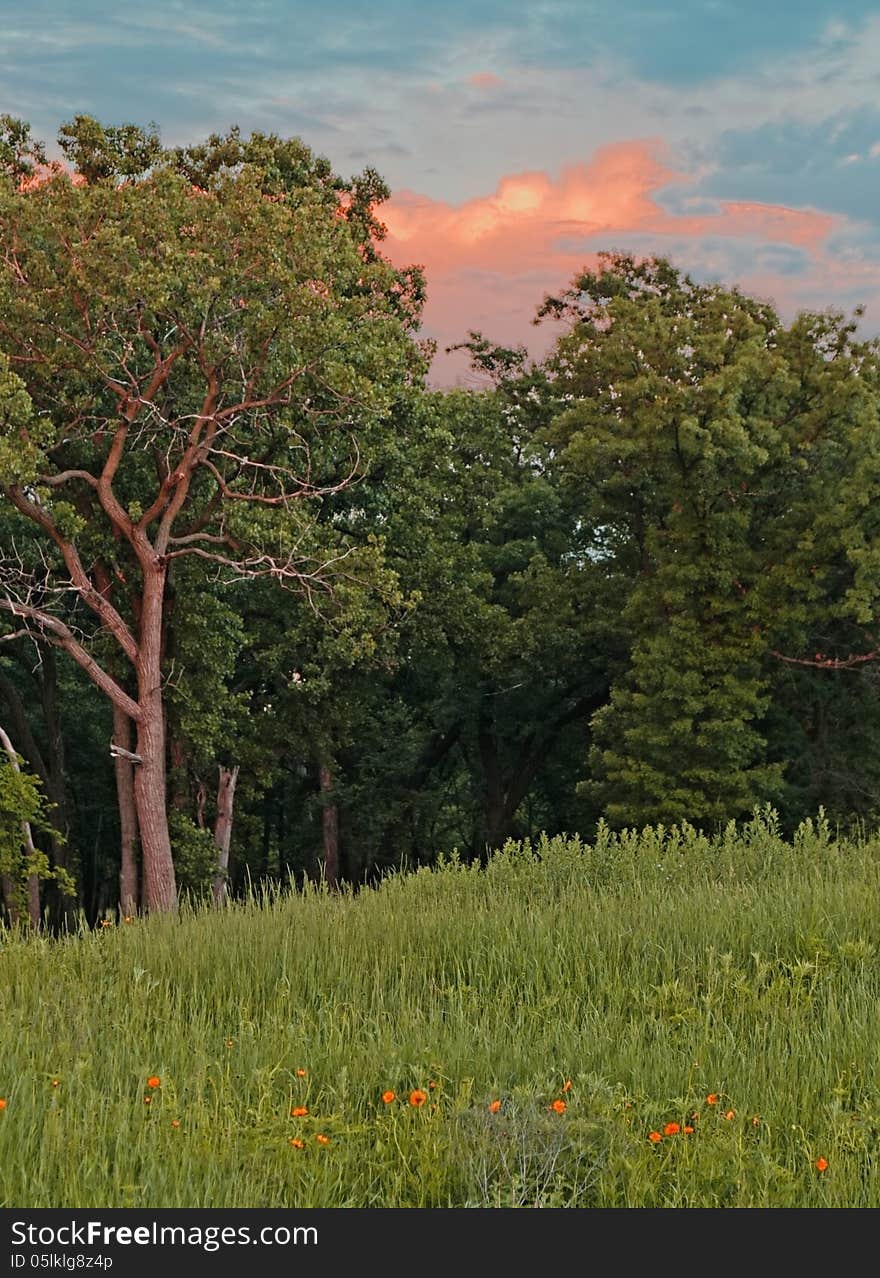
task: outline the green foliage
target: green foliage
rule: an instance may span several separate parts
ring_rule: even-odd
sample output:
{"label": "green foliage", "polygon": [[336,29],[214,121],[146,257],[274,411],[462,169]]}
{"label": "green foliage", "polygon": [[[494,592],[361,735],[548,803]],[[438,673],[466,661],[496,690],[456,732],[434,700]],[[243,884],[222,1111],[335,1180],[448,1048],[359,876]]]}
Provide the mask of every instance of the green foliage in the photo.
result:
{"label": "green foliage", "polygon": [[31,851],[27,849],[24,832],[25,823],[29,824],[33,832],[52,833],[55,838],[59,836],[49,822],[49,806],[43,793],[40,779],[22,767],[14,768],[10,759],[4,752],[0,757],[0,874],[7,878],[15,895],[19,912],[26,913],[27,878],[35,875],[39,881],[55,881],[66,895],[75,895],[76,887],[69,874],[60,867],[51,867],[47,856],[40,850]]}
{"label": "green foliage", "polygon": [[[769,756],[762,724],[770,703],[771,653],[778,648],[794,649],[830,612],[816,575],[839,573],[849,534],[842,529],[850,479],[876,411],[876,346],[854,342],[854,326],[838,316],[801,317],[787,330],[770,306],[716,285],[698,285],[665,262],[638,263],[624,256],[606,256],[597,272],[578,277],[569,293],[544,307],[573,321],[551,360],[558,391],[572,402],[547,428],[563,481],[577,490],[592,539],[588,552],[603,568],[631,641],[627,668],[614,683],[609,702],[595,717],[587,792],[596,795],[615,824],[687,819],[709,824],[745,814],[755,802],[781,794],[783,768]],[[838,592],[833,608],[849,607]]]}
{"label": "green foliage", "polygon": [[217,862],[217,851],[210,831],[200,828],[184,813],[172,808],[169,814],[169,823],[177,882],[180,890],[194,899],[201,899],[209,892]]}
{"label": "green foliage", "polygon": [[43,144],[31,137],[31,126],[26,122],[3,112],[0,116],[0,173],[17,185],[33,176],[36,168],[46,165],[47,159]]}
{"label": "green foliage", "polygon": [[0,483],[29,483],[34,479],[44,461],[43,450],[52,436],[47,422],[34,419],[32,404],[23,380],[11,370],[6,356],[0,350]]}
{"label": "green foliage", "polygon": [[93,117],[81,113],[59,128],[58,143],[66,158],[80,175],[89,183],[118,179],[129,179],[141,176],[155,164],[162,154],[162,149],[157,126],[153,123],[146,129],[129,123],[118,127],[104,126]]}

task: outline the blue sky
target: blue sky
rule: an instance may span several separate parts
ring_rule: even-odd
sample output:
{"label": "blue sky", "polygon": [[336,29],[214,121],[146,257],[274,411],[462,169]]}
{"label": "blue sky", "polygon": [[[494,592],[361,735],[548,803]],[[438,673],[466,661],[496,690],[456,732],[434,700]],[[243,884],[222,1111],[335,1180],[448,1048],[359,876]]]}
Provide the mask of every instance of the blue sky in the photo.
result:
{"label": "blue sky", "polygon": [[[697,274],[736,281],[777,301],[783,310],[866,302],[868,330],[880,331],[880,5],[855,0],[760,3],[756,0],[570,0],[420,3],[401,0],[302,2],[295,0],[112,2],[108,0],[0,0],[0,110],[24,117],[50,142],[62,121],[84,111],[111,123],[156,121],[168,143],[191,141],[232,124],[299,135],[346,174],[371,163],[392,185],[389,251],[425,261],[433,290],[425,327],[452,341],[477,322],[500,339],[529,335],[528,319],[546,289],[562,285],[577,256],[605,246],[667,253]],[[525,173],[537,198],[510,182]]]}

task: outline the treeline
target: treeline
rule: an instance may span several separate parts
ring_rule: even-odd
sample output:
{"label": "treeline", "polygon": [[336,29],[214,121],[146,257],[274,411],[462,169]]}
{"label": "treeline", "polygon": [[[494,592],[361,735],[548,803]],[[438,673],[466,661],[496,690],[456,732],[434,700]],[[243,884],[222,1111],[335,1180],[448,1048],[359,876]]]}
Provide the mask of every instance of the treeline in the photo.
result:
{"label": "treeline", "polygon": [[840,313],[802,314],[786,325],[771,305],[726,287],[696,283],[666,261],[607,254],[537,313],[565,323],[549,355],[538,362],[470,332],[466,345],[485,390],[436,391],[426,381],[432,346],[418,337],[426,286],[418,268],[396,268],[381,254],[383,182],[372,169],[345,182],[298,140],[232,131],[194,147],[164,150],[155,132],[77,117],[58,134],[66,164],[52,166],[25,123],[3,116],[0,134],[0,852],[5,917],[60,922],[81,906],[88,918],[174,908],[181,888],[223,896],[257,882],[316,876],[362,883],[391,865],[418,865],[454,848],[477,858],[509,837],[686,820],[708,832],[771,801],[789,829],[820,808],[845,825],[875,823],[880,770],[878,491],[880,487],[880,349]]}

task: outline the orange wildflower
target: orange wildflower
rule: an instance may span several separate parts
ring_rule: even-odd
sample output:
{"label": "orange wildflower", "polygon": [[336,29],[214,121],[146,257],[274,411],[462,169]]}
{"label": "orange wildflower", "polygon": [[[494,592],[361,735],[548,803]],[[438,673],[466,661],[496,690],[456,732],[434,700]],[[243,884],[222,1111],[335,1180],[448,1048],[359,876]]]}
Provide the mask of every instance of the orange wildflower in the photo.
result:
{"label": "orange wildflower", "polygon": [[161,1084],[161,1080],[159,1076],[150,1076],[147,1081],[147,1086],[152,1089],[160,1088]]}
{"label": "orange wildflower", "polygon": [[711,1106],[717,1105],[719,1098],[718,1094],[714,1093],[709,1093],[706,1097],[706,1103]]}
{"label": "orange wildflower", "polygon": [[296,1137],[292,1137],[289,1142],[292,1147],[299,1149],[304,1149],[304,1141],[300,1138]]}
{"label": "orange wildflower", "polygon": [[665,1125],[663,1134],[667,1136],[672,1136],[680,1133],[680,1125],[676,1122],[670,1122]]}
{"label": "orange wildflower", "polygon": [[491,1114],[495,1114],[499,1112],[502,1106],[502,1103],[500,1099],[495,1099],[490,1102],[488,1106],[488,1110]]}
{"label": "orange wildflower", "polygon": [[565,1112],[567,1107],[566,1102],[561,1099],[557,1098],[551,1104],[549,1108],[558,1114],[561,1114]]}
{"label": "orange wildflower", "polygon": [[693,1134],[695,1130],[693,1126],[689,1125],[685,1125],[683,1130],[685,1134]]}
{"label": "orange wildflower", "polygon": [[175,1129],[180,1128],[180,1120],[176,1119],[171,1119],[171,1127]]}
{"label": "orange wildflower", "polygon": [[562,1091],[565,1093],[572,1091],[572,1083],[570,1079],[566,1079],[563,1084]]}
{"label": "orange wildflower", "polygon": [[330,1138],[321,1132],[316,1135],[316,1140],[319,1144],[327,1146],[330,1142]]}
{"label": "orange wildflower", "polygon": [[307,1076],[307,1071],[302,1068],[297,1068],[296,1073],[297,1077],[302,1078]]}
{"label": "orange wildflower", "polygon": [[648,1138],[650,1142],[654,1144],[659,1143],[662,1139],[661,1133],[657,1131],[653,1131],[649,1133]]}
{"label": "orange wildflower", "polygon": [[828,1164],[827,1160],[823,1157],[819,1157],[815,1162],[815,1166],[817,1171],[821,1173],[827,1170]]}
{"label": "orange wildflower", "polygon": [[409,1104],[414,1107],[420,1107],[425,1104],[428,1098],[426,1092],[420,1089],[414,1089],[409,1096]]}
{"label": "orange wildflower", "polygon": [[7,1100],[3,1098],[0,1098],[0,1113],[7,1107]]}
{"label": "orange wildflower", "polygon": [[730,1121],[735,1117],[736,1111],[730,1108],[724,1115],[725,1120]]}
{"label": "orange wildflower", "polygon": [[385,1105],[390,1104],[395,1101],[396,1095],[394,1091],[389,1089],[382,1093],[381,1099]]}
{"label": "orange wildflower", "polygon": [[307,1116],[309,1112],[308,1108],[304,1106],[298,1106],[291,1109],[291,1116],[297,1118]]}

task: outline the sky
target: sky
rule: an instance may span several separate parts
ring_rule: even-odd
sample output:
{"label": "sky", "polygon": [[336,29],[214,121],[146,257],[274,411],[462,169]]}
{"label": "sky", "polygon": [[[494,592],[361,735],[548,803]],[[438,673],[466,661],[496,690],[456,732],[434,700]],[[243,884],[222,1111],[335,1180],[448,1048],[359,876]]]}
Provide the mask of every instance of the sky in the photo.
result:
{"label": "sky", "polygon": [[530,323],[546,292],[557,292],[602,249],[666,256],[698,279],[723,281],[776,304],[787,319],[803,309],[866,307],[862,331],[880,334],[880,0],[406,0],[149,0],[0,0],[0,111],[23,117],[50,143],[62,121],[86,112],[108,123],[157,123],[167,144],[194,142],[232,125],[299,136],[347,176],[369,165],[379,170],[393,191],[380,213],[389,230],[384,250],[397,264],[422,263],[429,283],[423,333],[439,342],[431,379],[440,384],[474,384],[463,356],[443,351],[477,328],[493,341],[525,344],[538,356],[553,334]]}

